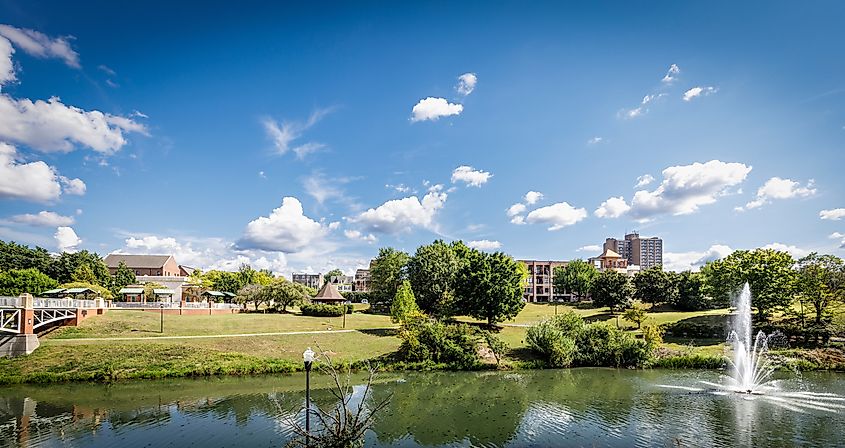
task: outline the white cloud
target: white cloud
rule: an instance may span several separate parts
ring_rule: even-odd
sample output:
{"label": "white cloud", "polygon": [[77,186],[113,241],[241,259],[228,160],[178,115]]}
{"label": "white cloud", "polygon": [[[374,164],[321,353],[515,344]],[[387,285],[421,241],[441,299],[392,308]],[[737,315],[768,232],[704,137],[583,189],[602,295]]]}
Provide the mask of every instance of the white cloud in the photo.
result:
{"label": "white cloud", "polygon": [[0,86],[4,85],[16,79],[14,65],[12,60],[12,56],[14,53],[14,49],[9,41],[4,38],[0,38]]}
{"label": "white cloud", "polygon": [[526,216],[526,222],[533,224],[549,224],[548,231],[558,230],[576,223],[586,218],[588,212],[583,208],[576,208],[565,202],[561,202],[548,206],[539,208],[532,211]]}
{"label": "white cloud", "polygon": [[450,103],[445,98],[428,97],[419,101],[412,109],[411,121],[415,122],[428,120],[435,121],[442,117],[455,115],[459,115],[463,110],[463,105]]}
{"label": "white cloud", "polygon": [[602,137],[596,136],[591,138],[587,141],[588,146],[589,145],[594,145],[603,142],[604,139]]}
{"label": "white cloud", "polygon": [[458,93],[462,95],[466,96],[473,92],[477,82],[477,76],[473,73],[466,73],[458,77],[458,83],[455,88]]}
{"label": "white cloud", "polygon": [[416,193],[416,191],[410,187],[404,184],[400,183],[395,185],[391,184],[385,184],[385,188],[387,188],[396,191],[396,192],[405,194],[408,193]]}
{"label": "white cloud", "polygon": [[520,215],[516,215],[518,216],[513,216],[510,221],[513,224],[518,225],[522,225],[526,224],[525,219],[525,217]]}
{"label": "white cloud", "polygon": [[582,252],[598,252],[602,250],[602,247],[598,245],[587,245],[580,247],[575,251]]}
{"label": "white cloud", "polygon": [[799,182],[794,181],[790,179],[783,179],[779,177],[772,177],[763,184],[757,191],[756,198],[745,205],[745,209],[752,209],[757,208],[774,200],[813,196],[816,192],[813,180],[809,181],[806,186],[802,187]]}
{"label": "white cloud", "polygon": [[23,99],[14,99],[7,95],[0,95],[0,114],[3,118],[0,122],[0,138],[26,145],[35,149],[47,152],[68,152],[74,149],[74,144],[85,146],[104,154],[111,154],[117,151],[127,143],[124,134],[132,132],[147,134],[145,126],[129,118],[107,114],[96,110],[86,111],[76,107],[63,104],[58,97],[52,97],[48,101]]}
{"label": "white cloud", "polygon": [[51,211],[42,211],[36,214],[23,214],[12,216],[11,221],[18,223],[46,227],[56,227],[69,226],[74,224],[75,219],[71,216],[63,216]]}
{"label": "white cloud", "polygon": [[652,175],[648,174],[647,174],[637,177],[636,181],[635,188],[638,188],[643,187],[652,183],[655,179]]}
{"label": "white cloud", "polygon": [[663,268],[667,271],[683,271],[688,270],[697,271],[707,262],[723,258],[731,254],[734,250],[728,246],[724,245],[714,245],[702,252],[691,251],[689,252],[665,252],[663,256]]}
{"label": "white cloud", "polygon": [[671,64],[666,74],[661,81],[665,83],[669,84],[676,80],[677,76],[680,72],[680,68],[675,64]]}
{"label": "white cloud", "polygon": [[835,208],[837,209],[821,210],[819,214],[820,219],[827,220],[841,220],[845,215],[845,208]]}
{"label": "white cloud", "polygon": [[601,218],[617,218],[628,212],[631,208],[621,195],[620,197],[612,197],[603,202],[594,212],[594,216]]}
{"label": "white cloud", "polygon": [[834,232],[828,236],[831,239],[835,239],[839,240],[839,242],[840,246],[838,247],[845,249],[845,234],[838,232]]}
{"label": "white cloud", "polygon": [[479,187],[490,179],[493,175],[489,172],[477,170],[470,166],[463,165],[458,167],[452,172],[451,179],[451,183],[463,182],[470,186]]}
{"label": "white cloud", "polygon": [[80,68],[79,60],[79,56],[71,47],[67,37],[52,38],[40,32],[31,29],[19,28],[8,25],[0,25],[0,34],[26,53],[39,58],[55,58],[62,59],[69,66],[75,68]]}
{"label": "white cloud", "polygon": [[641,101],[640,105],[635,108],[623,111],[622,116],[625,118],[630,119],[638,117],[648,112],[649,110],[647,106],[654,101],[667,95],[666,93],[659,93],[653,94],[645,95]]}
{"label": "white cloud", "polygon": [[527,205],[532,205],[543,199],[544,195],[540,192],[534,191],[528,191],[524,196],[524,200]]}
{"label": "white cloud", "polygon": [[326,200],[339,198],[343,198],[343,190],[336,185],[334,185],[335,181],[328,179],[323,173],[314,171],[303,180],[303,186],[307,194],[313,197],[319,204],[323,204]]}
{"label": "white cloud", "polygon": [[477,240],[469,241],[467,244],[468,247],[483,251],[491,251],[499,249],[502,245],[499,241],[489,240],[484,239],[482,240]]}
{"label": "white cloud", "polygon": [[377,242],[377,237],[372,234],[364,234],[357,230],[345,230],[344,234],[348,239],[352,240],[363,241],[371,244]]}
{"label": "white cloud", "polygon": [[82,243],[82,241],[71,227],[63,226],[59,226],[54,235],[57,247],[60,252],[67,252],[71,253],[75,252],[78,245]]}
{"label": "white cloud", "polygon": [[324,225],[305,216],[300,201],[294,197],[284,197],[280,207],[275,209],[266,217],[260,217],[247,224],[243,237],[237,243],[238,248],[245,249],[256,249],[289,253],[300,251],[313,242],[325,236],[329,231]]}
{"label": "white cloud", "polygon": [[697,86],[687,90],[683,95],[682,99],[688,102],[698,97],[703,96],[707,96],[715,93],[719,90],[717,88],[710,86]]}
{"label": "white cloud", "polygon": [[521,203],[515,203],[508,208],[506,212],[509,217],[513,217],[520,214],[524,213],[527,209],[526,205],[525,205]]}
{"label": "white cloud", "polygon": [[367,231],[382,233],[395,233],[407,231],[414,227],[420,227],[435,231],[436,225],[434,219],[435,215],[444,205],[448,195],[436,189],[430,191],[420,200],[415,196],[408,197],[400,199],[390,200],[375,208],[371,208],[351,219],[352,222],[362,224]]}
{"label": "white cloud", "polygon": [[59,179],[63,187],[63,192],[66,194],[81,196],[86,193],[87,187],[85,183],[81,179],[77,178],[71,179],[64,176],[60,176]]}
{"label": "white cloud", "polygon": [[715,203],[718,197],[726,194],[727,189],[744,181],[752,167],[740,163],[712,160],[705,163],[696,162],[690,165],[668,167],[662,171],[663,181],[654,191],[640,190],[635,193],[631,204],[630,215],[639,220],[647,220],[655,216],[668,213],[676,215],[690,214],[696,212],[700,206]]}
{"label": "white cloud", "polygon": [[273,141],[277,154],[282,155],[291,150],[300,160],[309,154],[324,148],[325,144],[314,142],[308,142],[301,144],[295,144],[295,141],[301,138],[304,132],[315,125],[334,109],[329,108],[325,109],[319,109],[312,113],[306,122],[292,121],[283,121],[281,124],[266,116],[261,122],[268,136]]}
{"label": "white cloud", "polygon": [[46,202],[57,199],[61,193],[61,187],[59,183],[58,175],[54,168],[41,161],[26,163],[17,162],[17,153],[14,146],[0,142],[0,198],[11,198],[42,202]]}
{"label": "white cloud", "polygon": [[784,252],[788,252],[791,256],[797,259],[808,255],[811,251],[804,249],[798,247],[793,245],[788,245],[781,243],[772,243],[766,245],[761,248],[766,249],[771,249]]}

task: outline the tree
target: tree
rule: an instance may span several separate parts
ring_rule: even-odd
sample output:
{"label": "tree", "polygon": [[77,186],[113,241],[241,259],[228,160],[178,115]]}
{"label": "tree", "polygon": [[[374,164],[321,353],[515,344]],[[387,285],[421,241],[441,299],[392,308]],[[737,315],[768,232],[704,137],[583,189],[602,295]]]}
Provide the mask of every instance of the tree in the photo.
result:
{"label": "tree", "polygon": [[453,247],[439,239],[428,245],[420,246],[408,263],[408,275],[411,285],[420,308],[427,313],[438,318],[447,317],[454,314],[454,286],[456,275],[461,262]]}
{"label": "tree", "polygon": [[53,258],[47,250],[37,246],[33,249],[13,242],[5,242],[0,239],[0,271],[23,270],[32,268],[36,269],[45,274],[49,274],[49,268],[53,261]]}
{"label": "tree", "polygon": [[48,276],[33,268],[26,269],[13,269],[8,271],[0,272],[0,295],[9,296],[17,296],[24,293],[28,293],[34,295],[40,294],[57,286],[57,282]]}
{"label": "tree", "polygon": [[204,274],[204,278],[210,283],[210,287],[214,290],[224,292],[237,293],[239,289],[246,285],[242,281],[242,276],[238,273],[216,270],[212,270]]}
{"label": "tree", "polygon": [[630,308],[625,311],[623,315],[623,319],[636,324],[638,330],[640,329],[642,322],[646,320],[647,315],[646,310],[638,303],[633,303]]}
{"label": "tree", "polygon": [[499,252],[490,254],[473,249],[466,252],[465,259],[458,274],[455,289],[458,310],[465,314],[478,319],[485,319],[489,327],[497,322],[515,317],[520,312],[524,306],[523,294],[528,273],[524,264],[516,261],[506,254]]}
{"label": "tree", "polygon": [[77,282],[96,284],[97,280],[91,267],[86,263],[81,263],[77,268],[72,275],[72,281]]}
{"label": "tree", "polygon": [[796,280],[796,271],[792,268],[796,261],[786,252],[769,249],[757,249],[752,251],[740,250],[720,260],[709,262],[701,269],[706,281],[706,294],[714,298],[718,304],[728,305],[732,297],[740,291],[744,283],[749,282],[752,297],[752,306],[757,309],[758,317],[762,320],[768,319],[773,310],[789,306],[794,295]]}
{"label": "tree", "polygon": [[85,250],[72,253],[64,252],[54,259],[45,273],[56,280],[60,283],[65,283],[73,281],[73,276],[81,264],[87,264],[92,271],[96,280],[94,284],[107,287],[110,286],[111,277],[108,268],[98,254]]}
{"label": "tree", "polygon": [[269,304],[272,303],[282,307],[282,312],[286,312],[286,308],[300,303],[307,302],[309,297],[314,294],[309,294],[311,289],[301,284],[290,282],[283,278],[277,278],[270,284],[262,287],[258,295],[258,301]]}
{"label": "tree", "polygon": [[566,266],[560,267],[556,267],[554,271],[554,288],[558,291],[565,291],[576,296],[579,300],[588,295],[594,280],[599,273],[593,265],[580,259],[576,259],[569,262]]}
{"label": "tree", "polygon": [[128,268],[124,261],[121,260],[115,273],[112,277],[112,285],[111,290],[114,295],[117,295],[121,289],[136,282],[136,277],[134,272]]}
{"label": "tree", "polygon": [[704,275],[697,272],[685,271],[676,275],[675,285],[676,283],[677,293],[671,303],[674,308],[684,311],[693,311],[709,309],[714,307],[713,301],[704,295],[705,283]]}
{"label": "tree", "polygon": [[824,316],[834,301],[841,301],[845,291],[845,263],[838,257],[831,255],[820,255],[814,252],[800,259],[797,264],[797,291],[800,299],[811,303],[815,312],[815,324],[821,324]]}
{"label": "tree", "polygon": [[260,297],[264,287],[260,285],[250,284],[242,287],[238,290],[235,299],[235,301],[246,309],[248,303],[253,303],[257,312],[260,303],[265,299]]}
{"label": "tree", "polygon": [[413,290],[409,281],[405,280],[399,288],[392,302],[390,311],[391,313],[391,318],[394,323],[403,323],[409,318],[420,313],[420,310],[416,303]]}
{"label": "tree", "polygon": [[381,248],[377,257],[373,260],[370,271],[371,277],[371,295],[375,302],[385,304],[391,302],[402,282],[407,279],[407,266],[409,259],[408,254],[392,248]]}
{"label": "tree", "polygon": [[331,277],[334,276],[340,276],[344,275],[343,271],[339,269],[336,268],[329,271],[325,274],[323,278],[324,282],[323,281],[324,284],[330,281]]}
{"label": "tree", "polygon": [[609,307],[612,313],[619,309],[626,307],[630,303],[633,292],[633,288],[627,276],[614,270],[604,270],[594,280],[591,290],[591,295],[596,305]]}
{"label": "tree", "polygon": [[146,282],[143,287],[144,293],[145,301],[150,302],[154,302],[157,298],[155,294],[155,289],[165,289],[165,286],[155,282]]}
{"label": "tree", "polygon": [[664,303],[670,303],[674,301],[677,294],[677,288],[674,279],[674,274],[663,271],[662,266],[658,265],[636,273],[633,278],[634,294],[634,298],[644,302],[653,304]]}

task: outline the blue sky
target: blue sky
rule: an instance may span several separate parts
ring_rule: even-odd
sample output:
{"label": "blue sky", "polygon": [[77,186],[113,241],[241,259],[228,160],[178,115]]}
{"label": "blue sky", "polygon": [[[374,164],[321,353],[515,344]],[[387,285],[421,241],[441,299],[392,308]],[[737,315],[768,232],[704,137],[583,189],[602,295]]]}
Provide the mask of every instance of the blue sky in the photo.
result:
{"label": "blue sky", "polygon": [[244,261],[282,273],[363,267],[382,245],[409,250],[437,238],[458,239],[523,258],[564,259],[593,256],[604,239],[633,229],[663,237],[669,268],[693,267],[735,249],[775,245],[798,255],[814,250],[842,255],[845,242],[845,179],[845,112],[844,5],[840,2],[711,2],[597,3],[579,6],[501,2],[404,4],[390,7],[377,3],[339,4],[211,3],[201,8],[163,3],[121,4],[2,1],[0,9],[0,238],[60,250],[88,249],[99,252],[174,253],[182,264],[231,269]]}

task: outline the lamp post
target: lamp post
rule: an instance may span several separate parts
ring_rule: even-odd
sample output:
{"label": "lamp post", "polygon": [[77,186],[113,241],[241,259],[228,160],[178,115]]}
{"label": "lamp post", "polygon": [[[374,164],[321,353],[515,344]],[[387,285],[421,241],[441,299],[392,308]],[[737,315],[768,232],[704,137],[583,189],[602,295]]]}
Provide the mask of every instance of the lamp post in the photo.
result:
{"label": "lamp post", "polygon": [[164,303],[161,303],[160,306],[160,333],[163,333],[163,320],[164,312],[163,314],[164,308]]}
{"label": "lamp post", "polygon": [[303,357],[306,374],[306,412],[305,419],[306,441],[306,448],[310,446],[310,373],[313,361],[315,360],[315,354],[309,346],[303,353]]}

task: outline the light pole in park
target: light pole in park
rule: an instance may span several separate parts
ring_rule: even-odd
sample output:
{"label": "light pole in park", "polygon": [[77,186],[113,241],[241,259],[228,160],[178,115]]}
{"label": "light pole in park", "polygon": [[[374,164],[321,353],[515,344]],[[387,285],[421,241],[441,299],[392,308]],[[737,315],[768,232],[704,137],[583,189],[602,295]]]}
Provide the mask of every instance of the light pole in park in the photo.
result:
{"label": "light pole in park", "polygon": [[303,357],[306,374],[306,411],[305,420],[306,442],[306,448],[310,446],[310,373],[312,365],[315,359],[315,354],[309,346],[303,353]]}
{"label": "light pole in park", "polygon": [[163,329],[164,303],[161,303],[160,306],[160,333],[163,333]]}

